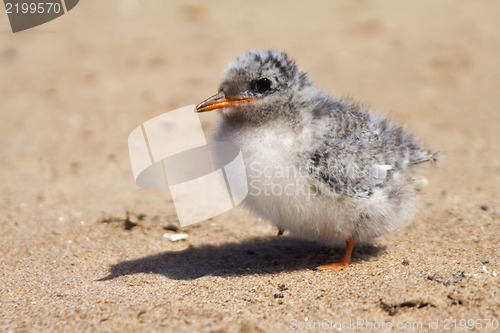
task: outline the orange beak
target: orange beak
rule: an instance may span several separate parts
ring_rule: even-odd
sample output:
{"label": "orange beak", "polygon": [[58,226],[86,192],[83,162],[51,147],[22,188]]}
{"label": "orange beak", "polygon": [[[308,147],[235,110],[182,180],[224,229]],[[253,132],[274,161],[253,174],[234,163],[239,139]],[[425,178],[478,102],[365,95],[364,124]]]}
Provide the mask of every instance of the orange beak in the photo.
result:
{"label": "orange beak", "polygon": [[212,96],[202,102],[196,106],[196,112],[203,112],[230,107],[255,100],[254,98],[250,98],[246,97],[228,99],[223,92],[219,92],[219,93]]}

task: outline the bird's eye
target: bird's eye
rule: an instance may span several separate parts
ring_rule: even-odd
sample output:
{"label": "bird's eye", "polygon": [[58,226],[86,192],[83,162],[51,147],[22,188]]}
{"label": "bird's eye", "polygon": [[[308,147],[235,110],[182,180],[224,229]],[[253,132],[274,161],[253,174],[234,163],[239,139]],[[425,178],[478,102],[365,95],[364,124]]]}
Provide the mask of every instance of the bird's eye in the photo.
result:
{"label": "bird's eye", "polygon": [[262,78],[255,81],[254,82],[254,89],[259,93],[263,93],[267,91],[271,88],[271,81],[267,78]]}

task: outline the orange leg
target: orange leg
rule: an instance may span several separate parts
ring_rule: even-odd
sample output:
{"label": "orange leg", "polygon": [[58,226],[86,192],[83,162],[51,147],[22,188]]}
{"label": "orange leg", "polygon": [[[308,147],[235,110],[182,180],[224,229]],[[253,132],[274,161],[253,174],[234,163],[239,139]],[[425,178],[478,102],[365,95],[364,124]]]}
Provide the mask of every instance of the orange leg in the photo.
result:
{"label": "orange leg", "polygon": [[346,241],[346,246],[345,253],[341,261],[337,263],[333,263],[320,266],[316,269],[320,271],[331,270],[340,270],[346,268],[350,263],[353,250],[355,242],[355,238],[356,237],[352,236]]}

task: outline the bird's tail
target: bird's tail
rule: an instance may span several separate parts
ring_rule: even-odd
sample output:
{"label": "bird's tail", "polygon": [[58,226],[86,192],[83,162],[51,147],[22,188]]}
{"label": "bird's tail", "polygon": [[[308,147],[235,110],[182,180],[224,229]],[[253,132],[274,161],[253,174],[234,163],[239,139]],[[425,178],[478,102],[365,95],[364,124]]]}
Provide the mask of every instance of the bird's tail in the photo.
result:
{"label": "bird's tail", "polygon": [[419,153],[421,154],[416,154],[416,156],[411,156],[414,158],[411,158],[410,163],[414,165],[421,164],[421,163],[430,162],[433,164],[437,163],[440,152],[438,151],[427,150],[423,150]]}

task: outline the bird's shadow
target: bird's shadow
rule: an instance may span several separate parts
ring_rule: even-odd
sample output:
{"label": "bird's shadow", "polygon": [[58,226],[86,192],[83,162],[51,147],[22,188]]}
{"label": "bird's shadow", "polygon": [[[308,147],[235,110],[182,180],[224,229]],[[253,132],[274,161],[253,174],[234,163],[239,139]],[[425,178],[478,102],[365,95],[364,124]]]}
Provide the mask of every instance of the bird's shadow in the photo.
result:
{"label": "bird's shadow", "polygon": [[[269,274],[306,269],[313,269],[319,265],[339,261],[344,253],[344,247],[330,248],[316,243],[289,237],[273,237],[253,238],[242,242],[213,245],[191,246],[184,250],[178,251],[168,251],[133,260],[126,260],[111,266],[108,276],[102,278],[98,281],[110,280],[117,277],[141,273],[147,273],[160,274],[175,280],[191,280],[206,276],[236,276],[256,274]],[[355,247],[353,255],[353,262],[362,261],[379,254],[384,251],[384,247],[369,245]]]}

